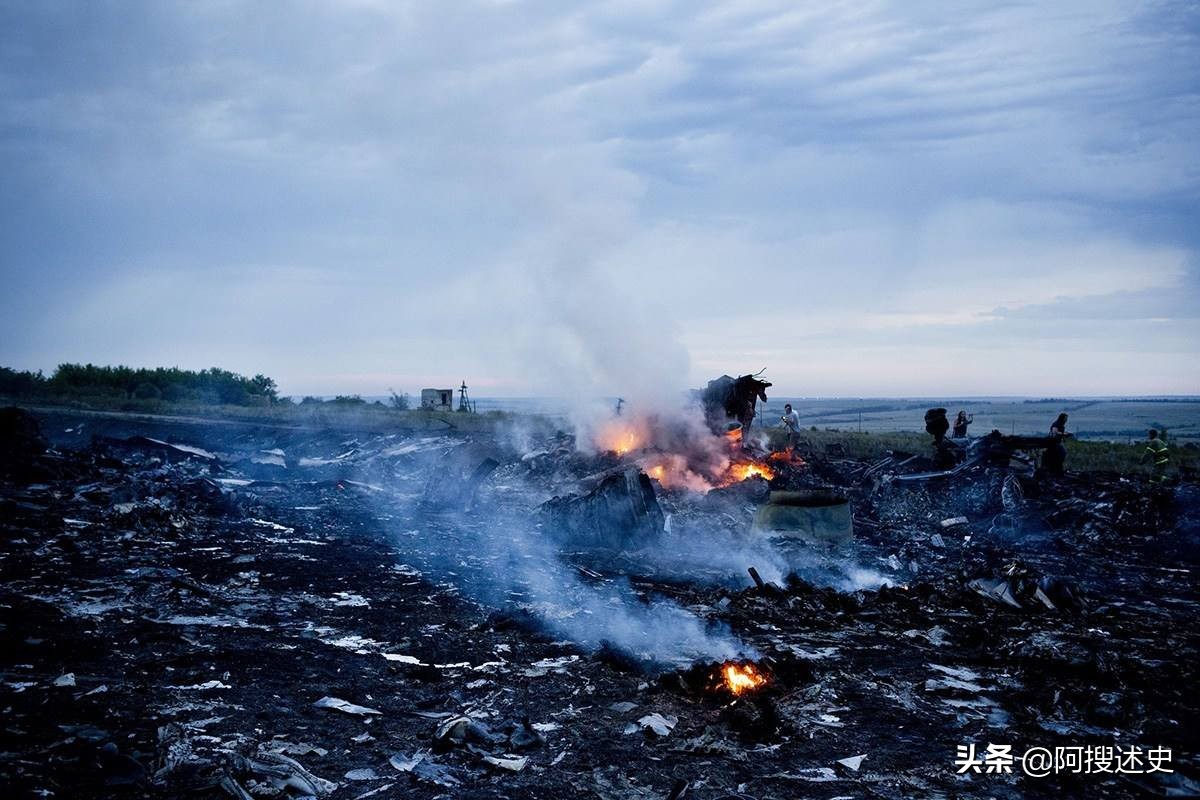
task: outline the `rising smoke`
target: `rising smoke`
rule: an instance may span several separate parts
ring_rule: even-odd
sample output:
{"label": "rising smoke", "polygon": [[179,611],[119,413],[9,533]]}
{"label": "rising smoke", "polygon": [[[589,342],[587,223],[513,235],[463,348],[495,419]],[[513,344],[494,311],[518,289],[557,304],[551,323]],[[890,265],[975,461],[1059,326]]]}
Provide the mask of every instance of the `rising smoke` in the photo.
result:
{"label": "rising smoke", "polygon": [[405,556],[435,581],[449,578],[463,595],[490,608],[525,611],[554,636],[565,637],[591,651],[606,645],[623,652],[646,665],[679,666],[700,659],[719,660],[756,655],[722,626],[713,626],[667,598],[642,599],[625,579],[584,579],[580,572],[563,560],[552,537],[536,528],[529,515],[476,510],[473,514],[429,515],[412,505],[402,514],[413,526],[404,547]]}
{"label": "rising smoke", "polygon": [[[635,430],[639,446],[654,445],[666,453],[686,453],[695,490],[712,488],[707,477],[724,471],[730,459],[728,446],[709,431],[698,406],[685,403],[690,360],[667,311],[609,281],[603,269],[591,262],[581,266],[559,256],[531,282],[522,282],[517,272],[506,296],[517,299],[515,343],[530,371],[525,377],[541,394],[566,401],[578,450],[592,452],[614,422],[616,397],[623,398],[622,431]],[[560,556],[557,535],[538,528],[532,503],[506,512],[476,508],[471,515],[429,516],[416,507],[404,511],[422,542],[423,567],[435,580],[452,572],[454,585],[471,599],[493,608],[518,608],[533,615],[548,630],[592,650],[607,644],[647,663],[673,664],[756,656],[725,628],[715,627],[666,597],[644,601],[624,579],[586,579]],[[764,539],[751,539],[731,531],[693,526],[666,531],[633,554],[652,573],[738,587],[747,585],[746,566],[754,565],[767,580],[781,584],[789,572],[822,576],[824,583],[859,589],[862,576],[852,565],[819,568],[802,557],[786,554]],[[536,436],[527,428],[515,426],[509,438],[521,454],[536,446]]]}

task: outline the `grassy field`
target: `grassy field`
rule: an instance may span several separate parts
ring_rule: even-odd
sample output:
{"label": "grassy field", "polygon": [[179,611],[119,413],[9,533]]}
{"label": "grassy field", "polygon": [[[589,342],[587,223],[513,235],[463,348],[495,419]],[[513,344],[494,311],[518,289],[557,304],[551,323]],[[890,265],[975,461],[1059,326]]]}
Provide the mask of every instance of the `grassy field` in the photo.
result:
{"label": "grassy field", "polygon": [[772,397],[763,416],[767,424],[774,424],[782,413],[784,402],[791,402],[805,426],[863,432],[924,431],[924,410],[933,407],[947,407],[951,420],[960,408],[975,417],[969,431],[973,435],[983,435],[995,428],[1006,434],[1044,434],[1059,412],[1069,413],[1068,430],[1082,440],[1136,441],[1144,437],[1148,428],[1165,429],[1173,442],[1200,441],[1200,399],[1137,400],[1133,399],[1069,399],[1033,400],[1006,398],[821,399]]}
{"label": "grassy field", "polygon": [[[860,432],[853,431],[809,430],[802,435],[801,450],[825,457],[832,451],[854,459],[873,459],[881,457],[893,450],[914,454],[927,455],[931,453],[931,437],[923,432]],[[1144,450],[1144,442],[1131,443],[1103,441],[1068,440],[1067,468],[1072,471],[1116,473],[1131,475],[1150,475],[1150,465],[1140,463]],[[1192,470],[1200,468],[1200,444],[1171,442],[1171,474],[1177,473],[1181,465]],[[768,428],[772,449],[783,449],[787,437],[781,428]]]}
{"label": "grassy field", "polygon": [[169,403],[164,401],[123,401],[119,403],[21,401],[0,397],[0,405],[14,404],[35,409],[67,409],[84,413],[161,417],[165,416],[236,423],[273,425],[317,429],[333,429],[350,432],[383,433],[398,431],[415,431],[473,433],[486,433],[518,423],[547,430],[554,428],[553,423],[538,416],[496,410],[477,414],[395,409],[388,406],[369,404],[343,405],[328,403],[298,405],[284,404],[257,406]]}

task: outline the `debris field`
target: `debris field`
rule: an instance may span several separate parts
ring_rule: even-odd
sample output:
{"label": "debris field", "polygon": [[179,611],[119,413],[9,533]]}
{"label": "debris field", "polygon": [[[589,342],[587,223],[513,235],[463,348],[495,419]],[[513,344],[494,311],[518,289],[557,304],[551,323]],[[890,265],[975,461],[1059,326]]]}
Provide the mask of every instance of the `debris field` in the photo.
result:
{"label": "debris field", "polygon": [[[0,489],[1,780],[5,797],[270,797],[679,798],[1197,796],[1200,693],[1196,692],[1200,490],[1186,482],[1164,500],[1138,479],[1068,473],[1053,480],[982,461],[940,477],[928,459],[897,453],[874,462],[798,456],[772,471],[703,492],[667,486],[641,470],[637,453],[580,453],[569,434],[516,435],[418,431],[389,434],[4,410]],[[959,774],[954,764],[958,745],[1131,745],[1172,748],[1171,772],[1101,775]],[[772,492],[837,491],[853,514],[853,538],[823,547],[765,538],[753,523]]]}

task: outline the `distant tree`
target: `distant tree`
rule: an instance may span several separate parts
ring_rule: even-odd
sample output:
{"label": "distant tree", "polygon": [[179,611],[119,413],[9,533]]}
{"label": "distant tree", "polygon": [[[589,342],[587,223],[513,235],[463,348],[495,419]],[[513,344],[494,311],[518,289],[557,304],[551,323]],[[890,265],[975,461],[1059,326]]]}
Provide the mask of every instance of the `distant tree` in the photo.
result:
{"label": "distant tree", "polygon": [[323,403],[323,399],[313,396],[306,396],[301,399],[300,405],[305,406],[315,405],[319,405]]}
{"label": "distant tree", "polygon": [[0,367],[0,394],[17,397],[28,397],[44,393],[47,389],[48,382],[40,370],[36,373],[29,371],[19,371],[6,367]]}
{"label": "distant tree", "polygon": [[261,374],[256,374],[251,380],[251,385],[257,390],[255,393],[266,397],[273,402],[278,400],[278,392],[276,382],[272,379]]}
{"label": "distant tree", "polygon": [[329,402],[333,404],[342,405],[366,405],[366,401],[359,395],[337,395]]}
{"label": "distant tree", "polygon": [[48,381],[48,389],[51,394],[79,397],[136,399],[148,390],[142,387],[151,384],[161,397],[171,402],[216,403],[238,405],[260,405],[277,401],[277,384],[263,374],[250,378],[216,367],[198,371],[184,370],[177,367],[148,369],[121,366],[101,367],[90,364],[60,364]]}
{"label": "distant tree", "polygon": [[409,393],[405,392],[401,394],[397,394],[393,389],[389,389],[391,396],[389,401],[392,408],[398,410],[409,410],[411,407],[411,399]]}
{"label": "distant tree", "polygon": [[148,382],[142,382],[134,389],[134,395],[137,399],[148,400],[154,400],[161,399],[162,395],[161,391],[155,384]]}

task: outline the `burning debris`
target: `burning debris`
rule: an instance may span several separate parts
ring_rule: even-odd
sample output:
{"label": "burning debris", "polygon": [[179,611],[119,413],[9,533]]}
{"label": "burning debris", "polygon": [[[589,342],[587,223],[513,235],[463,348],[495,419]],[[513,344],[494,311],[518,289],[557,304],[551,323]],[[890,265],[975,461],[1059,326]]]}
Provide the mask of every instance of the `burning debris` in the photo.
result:
{"label": "burning debris", "polygon": [[739,696],[759,690],[767,684],[768,680],[767,676],[752,662],[726,662],[720,669],[722,680],[720,687],[735,696]]}
{"label": "burning debris", "polygon": [[[1198,490],[1184,484],[1169,509],[1150,505],[1136,480],[1065,475],[1049,488],[1019,458],[978,457],[969,442],[952,475],[928,458],[897,453],[872,461],[771,452],[691,420],[641,414],[631,404],[619,419],[638,435],[624,452],[558,435],[515,450],[507,437],[305,431],[264,426],[228,431],[178,422],[88,418],[97,437],[88,444],[63,435],[78,419],[5,412],[0,421],[14,431],[0,458],[0,521],[5,539],[0,610],[5,726],[0,771],[15,793],[104,798],[123,790],[159,796],[332,797],[501,793],[507,796],[792,796],[822,782],[835,795],[984,797],[1029,794],[1124,796],[1131,785],[1119,777],[956,776],[952,761],[961,742],[1010,742],[1017,746],[1131,743],[1174,748],[1173,772],[1140,775],[1139,791],[1178,793],[1191,786],[1200,707],[1194,697]],[[269,450],[279,464],[253,460]]]}

